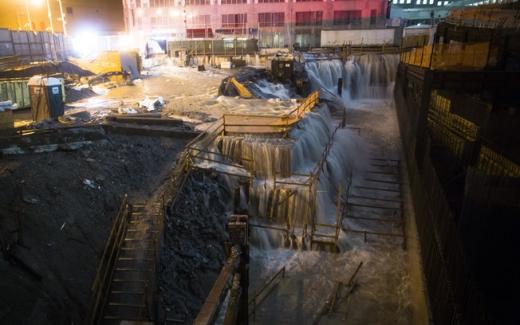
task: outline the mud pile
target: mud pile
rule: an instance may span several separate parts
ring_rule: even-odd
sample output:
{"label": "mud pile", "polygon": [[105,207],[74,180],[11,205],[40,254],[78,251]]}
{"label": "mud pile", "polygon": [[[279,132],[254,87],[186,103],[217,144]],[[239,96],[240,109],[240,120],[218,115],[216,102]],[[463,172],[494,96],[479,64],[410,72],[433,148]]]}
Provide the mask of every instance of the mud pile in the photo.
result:
{"label": "mud pile", "polygon": [[86,314],[91,294],[91,287],[99,260],[112,225],[112,219],[116,214],[124,193],[129,193],[131,201],[146,197],[155,190],[163,178],[162,172],[169,169],[171,162],[184,145],[184,141],[162,138],[113,136],[76,151],[59,151],[48,153],[0,157],[0,249],[3,253],[0,257],[0,324],[81,324]]}
{"label": "mud pile", "polygon": [[159,287],[161,299],[161,307],[168,319],[180,320],[185,323],[191,323],[198,313],[219,273],[225,259],[224,244],[228,237],[226,230],[226,220],[230,209],[231,195],[224,186],[224,182],[216,176],[212,176],[198,172],[193,172],[189,176],[177,199],[177,203],[174,208],[169,210],[166,216],[164,232],[164,241],[160,257],[159,276]]}

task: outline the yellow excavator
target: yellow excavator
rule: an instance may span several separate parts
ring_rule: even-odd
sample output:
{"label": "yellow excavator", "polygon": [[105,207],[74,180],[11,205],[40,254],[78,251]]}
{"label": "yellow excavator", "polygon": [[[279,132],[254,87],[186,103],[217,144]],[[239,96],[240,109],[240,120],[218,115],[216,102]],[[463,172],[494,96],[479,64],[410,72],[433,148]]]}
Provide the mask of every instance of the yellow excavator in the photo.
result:
{"label": "yellow excavator", "polygon": [[100,53],[94,60],[88,60],[76,58],[69,58],[69,61],[85,70],[91,71],[93,73],[98,76],[103,76],[115,82],[121,81],[128,78],[135,79],[139,77],[142,67],[140,56],[137,51],[127,51],[123,52],[117,51],[107,51]]}

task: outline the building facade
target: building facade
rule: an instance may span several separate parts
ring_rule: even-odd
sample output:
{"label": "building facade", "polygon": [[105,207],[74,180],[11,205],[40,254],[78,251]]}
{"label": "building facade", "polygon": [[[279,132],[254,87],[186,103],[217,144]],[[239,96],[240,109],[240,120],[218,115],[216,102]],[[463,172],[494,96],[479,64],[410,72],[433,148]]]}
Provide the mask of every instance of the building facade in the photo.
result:
{"label": "building facade", "polygon": [[315,46],[319,45],[321,30],[375,28],[385,27],[388,8],[388,0],[251,0],[123,0],[125,23],[129,32],[151,37],[160,37],[168,39],[199,38],[216,38],[243,37],[259,39],[259,45],[263,47]]}

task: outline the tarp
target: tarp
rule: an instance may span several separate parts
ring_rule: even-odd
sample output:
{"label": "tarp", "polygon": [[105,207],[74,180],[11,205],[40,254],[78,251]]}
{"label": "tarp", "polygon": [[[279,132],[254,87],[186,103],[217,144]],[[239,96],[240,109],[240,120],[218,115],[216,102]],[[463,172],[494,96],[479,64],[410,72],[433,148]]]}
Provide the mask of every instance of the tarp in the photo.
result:
{"label": "tarp", "polygon": [[51,75],[61,73],[66,73],[79,75],[80,77],[93,75],[92,71],[85,70],[74,64],[69,62],[60,62],[56,63],[50,62],[42,63],[21,66],[10,69],[0,71],[0,78],[27,78],[31,77],[35,75]]}

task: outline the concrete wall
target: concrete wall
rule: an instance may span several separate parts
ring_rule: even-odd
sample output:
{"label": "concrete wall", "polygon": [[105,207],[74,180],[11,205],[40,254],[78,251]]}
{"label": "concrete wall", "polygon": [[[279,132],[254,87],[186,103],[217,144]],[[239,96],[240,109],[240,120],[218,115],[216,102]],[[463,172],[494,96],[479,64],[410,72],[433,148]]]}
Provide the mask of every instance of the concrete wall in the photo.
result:
{"label": "concrete wall", "polygon": [[395,29],[372,29],[370,30],[347,30],[321,31],[321,45],[322,47],[346,44],[359,45],[373,45],[394,44],[395,40]]}

